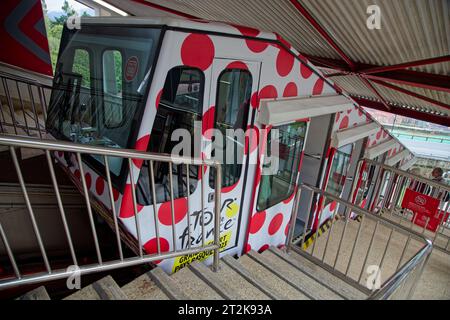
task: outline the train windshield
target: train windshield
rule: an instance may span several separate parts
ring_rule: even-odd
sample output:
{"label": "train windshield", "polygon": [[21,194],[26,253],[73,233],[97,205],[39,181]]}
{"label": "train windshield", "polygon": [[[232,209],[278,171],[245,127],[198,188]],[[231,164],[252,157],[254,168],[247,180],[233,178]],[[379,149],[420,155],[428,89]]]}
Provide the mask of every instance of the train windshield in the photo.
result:
{"label": "train windshield", "polygon": [[[138,121],[144,108],[146,94],[149,86],[149,78],[154,61],[161,29],[120,26],[111,26],[82,24],[80,29],[64,29],[53,85],[47,122],[47,128],[51,134],[58,138],[84,144],[121,148],[129,148],[135,139],[139,125]],[[124,165],[122,159],[111,159],[111,171],[115,176],[119,176]],[[103,158],[89,157],[88,161],[96,166],[102,165]]]}

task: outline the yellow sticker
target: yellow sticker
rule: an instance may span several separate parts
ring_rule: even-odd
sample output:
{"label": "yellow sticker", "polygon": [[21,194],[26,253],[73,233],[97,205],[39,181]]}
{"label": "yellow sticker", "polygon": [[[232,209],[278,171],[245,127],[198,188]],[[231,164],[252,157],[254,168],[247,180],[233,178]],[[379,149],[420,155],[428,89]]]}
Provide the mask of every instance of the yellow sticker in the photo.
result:
{"label": "yellow sticker", "polygon": [[239,207],[237,203],[235,202],[233,202],[227,206],[225,213],[227,217],[228,218],[230,219],[234,217],[238,212],[239,211]]}
{"label": "yellow sticker", "polygon": [[[174,273],[178,271],[187,265],[196,260],[203,261],[213,255],[214,250],[207,250],[209,251],[204,251],[193,254],[187,255],[182,256],[175,259],[172,271]],[[228,245],[230,241],[232,232],[231,230],[220,236],[220,251],[223,251]],[[214,241],[213,240],[206,242],[206,245],[212,245]]]}

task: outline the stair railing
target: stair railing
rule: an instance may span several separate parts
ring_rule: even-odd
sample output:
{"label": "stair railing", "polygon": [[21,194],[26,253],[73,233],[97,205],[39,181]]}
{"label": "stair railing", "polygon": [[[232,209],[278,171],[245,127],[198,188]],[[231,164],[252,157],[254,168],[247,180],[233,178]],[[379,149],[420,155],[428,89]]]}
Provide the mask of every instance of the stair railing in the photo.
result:
{"label": "stair railing", "polygon": [[[367,210],[308,184],[301,184],[297,192],[289,231],[286,243],[287,251],[292,250],[325,269],[351,285],[366,293],[369,299],[403,299],[411,297],[432,250],[432,243],[423,235],[402,226],[381,216],[375,215]],[[325,218],[325,214],[329,214],[328,221],[332,223],[328,230],[308,230],[311,221],[307,221],[300,237],[293,241],[298,209],[302,192],[313,195],[309,204],[308,213],[314,207],[313,202],[319,203],[318,207],[309,219],[317,219],[322,222]],[[327,201],[334,202],[335,210],[331,212],[322,205]],[[401,242],[400,237],[403,241],[403,247],[399,248],[395,244]]]}
{"label": "stair railing", "polygon": [[[7,255],[1,258],[3,269],[10,269],[8,276],[0,276],[0,290],[8,288],[60,279],[74,276],[106,271],[149,263],[181,256],[208,252],[213,254],[213,269],[218,270],[219,264],[220,236],[221,184],[221,166],[219,162],[210,160],[141,152],[133,150],[109,148],[85,145],[68,142],[34,139],[26,137],[0,135],[0,146],[8,146],[18,178],[38,246],[44,271],[34,272],[22,272],[21,265],[16,259],[14,249],[14,244],[9,241],[8,229],[0,224],[0,244],[5,247]],[[112,182],[108,164],[110,158],[121,158],[131,168],[133,161],[149,161],[152,169],[155,161],[187,167],[185,172],[189,173],[189,166],[211,167],[215,173],[214,216],[214,223],[213,240],[209,242],[204,241],[196,245],[191,245],[190,241],[185,249],[174,243],[168,251],[160,247],[160,236],[156,233],[157,252],[149,254],[144,252],[140,234],[141,222],[137,213],[138,204],[134,192],[132,198],[137,237],[138,247],[134,254],[126,256],[122,246],[122,239],[119,231],[123,230],[123,226],[117,217]],[[71,233],[71,227],[66,216],[58,182],[55,173],[56,158],[53,156],[57,151],[74,155],[78,164],[82,164],[82,155],[94,155],[103,159],[105,166],[105,189],[108,193],[110,204],[111,221],[107,221],[114,230],[117,244],[117,258],[107,260],[103,257],[92,208],[98,205],[88,189],[84,170],[86,164],[78,166],[80,172],[79,181],[73,181],[84,196],[97,262],[83,265],[78,259],[76,247],[72,240]],[[43,150],[47,162],[48,170],[53,186],[65,235],[68,245],[67,256],[70,257],[66,267],[53,268],[45,246],[45,237],[41,234],[27,189],[28,185],[25,181],[17,154],[17,149],[28,148]],[[173,173],[170,169],[168,187],[173,195]],[[172,195],[170,200],[172,221],[175,221],[174,200]],[[155,193],[155,184],[154,179],[150,179],[151,183],[149,192]],[[187,217],[191,216],[189,209],[190,195],[189,190],[186,196],[188,200]],[[158,229],[158,218],[154,209],[155,228]],[[9,261],[9,266],[3,265],[3,261]],[[172,222],[172,234],[175,227]],[[78,268],[69,268],[76,265]],[[131,176],[129,181],[134,181]]]}
{"label": "stair railing", "polygon": [[48,105],[48,100],[51,94],[52,86],[41,82],[37,80],[16,75],[2,71],[0,71],[0,131],[1,133],[42,138],[46,135],[45,127]]}
{"label": "stair railing", "polygon": [[[450,254],[450,186],[433,180],[380,163],[367,159],[360,159],[356,176],[360,176],[360,172],[378,172],[377,178],[381,181],[374,190],[365,203],[364,207],[374,214],[380,215],[395,222],[400,224],[408,229],[421,233],[431,240],[434,248],[447,254]],[[430,204],[424,204],[423,208],[430,208],[428,212],[421,212],[416,210],[412,210],[408,204],[411,200],[410,195],[422,197],[422,201],[434,201],[437,208],[431,209]],[[362,183],[354,184],[352,191],[352,198],[356,198],[354,203],[360,202],[357,196],[366,193],[365,187],[370,179],[363,179]],[[404,198],[408,192],[408,198]]]}

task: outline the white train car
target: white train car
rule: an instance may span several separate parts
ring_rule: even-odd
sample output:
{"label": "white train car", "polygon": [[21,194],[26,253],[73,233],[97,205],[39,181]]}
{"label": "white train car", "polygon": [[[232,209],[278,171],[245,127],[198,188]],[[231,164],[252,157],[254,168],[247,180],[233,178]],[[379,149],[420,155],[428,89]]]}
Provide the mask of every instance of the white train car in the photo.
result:
{"label": "white train car", "polygon": [[[242,254],[251,249],[262,251],[271,246],[281,246],[285,243],[293,210],[295,193],[299,183],[306,182],[320,187],[338,196],[348,194],[357,161],[363,157],[397,160],[395,165],[405,165],[413,156],[378,123],[277,34],[240,26],[197,20],[130,18],[83,18],[80,29],[64,29],[47,120],[47,129],[55,138],[94,145],[170,154],[177,142],[173,140],[174,131],[181,128],[192,134],[191,145],[198,145],[190,156],[212,158],[212,130],[241,129],[247,133],[242,144],[233,139],[231,145],[238,155],[223,166],[221,228],[222,254]],[[214,172],[194,167],[188,172],[175,164],[172,168],[174,179],[174,222],[172,217],[167,164],[155,163],[155,200],[149,187],[151,183],[148,160],[133,162],[131,180],[127,162],[117,159],[109,163],[114,189],[115,208],[123,229],[133,237],[137,236],[131,188],[135,185],[143,246],[147,253],[155,253],[157,249],[155,222],[159,225],[159,244],[162,251],[186,248],[189,242],[194,246],[202,239],[200,212],[205,212],[206,241],[212,241],[214,224],[212,220],[214,184]],[[325,199],[315,199],[313,211],[307,209],[307,195],[301,196],[296,232],[314,230],[338,211],[336,204]],[[82,164],[89,189],[98,204],[111,210],[105,181],[105,167],[102,159],[86,156]],[[279,161],[277,170],[265,175],[266,158],[275,130],[279,133]],[[173,272],[194,259],[211,261],[211,256],[204,254],[165,260],[158,263],[168,272]],[[72,154],[56,153],[55,157],[76,182],[80,178],[79,165]],[[368,189],[354,200],[364,206],[370,193]],[[172,242],[172,221],[175,225],[176,242]],[[201,197],[207,200],[203,208]],[[392,158],[401,153],[402,157]]]}

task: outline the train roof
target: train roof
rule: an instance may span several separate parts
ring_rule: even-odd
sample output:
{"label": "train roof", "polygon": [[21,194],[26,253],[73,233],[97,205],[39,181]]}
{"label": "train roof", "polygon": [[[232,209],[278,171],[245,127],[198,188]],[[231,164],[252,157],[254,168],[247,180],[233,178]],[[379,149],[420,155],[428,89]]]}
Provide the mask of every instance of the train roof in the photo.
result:
{"label": "train roof", "polygon": [[235,25],[222,22],[210,21],[198,19],[182,19],[162,17],[85,17],[81,17],[81,24],[116,25],[154,26],[166,26],[176,28],[202,31],[203,32],[220,33],[264,39],[269,40],[280,40],[280,37],[276,33],[272,32],[264,31],[249,27],[239,25]]}

